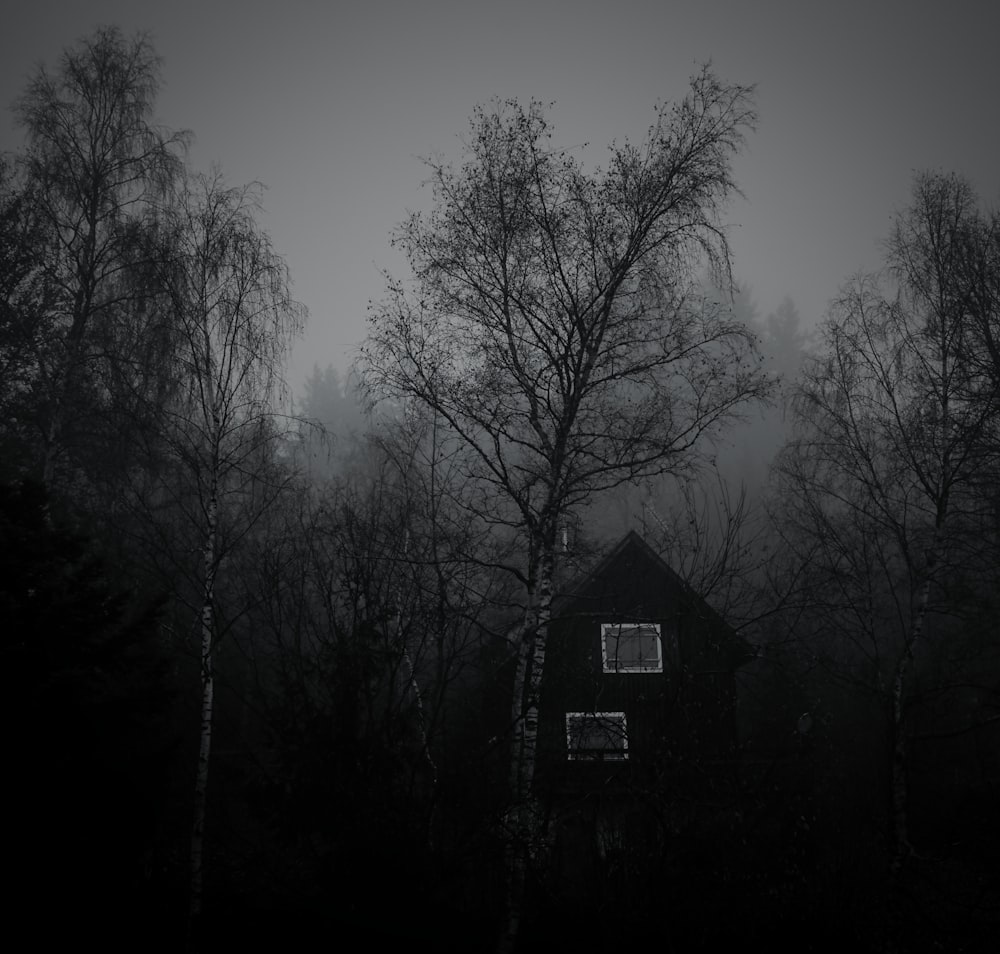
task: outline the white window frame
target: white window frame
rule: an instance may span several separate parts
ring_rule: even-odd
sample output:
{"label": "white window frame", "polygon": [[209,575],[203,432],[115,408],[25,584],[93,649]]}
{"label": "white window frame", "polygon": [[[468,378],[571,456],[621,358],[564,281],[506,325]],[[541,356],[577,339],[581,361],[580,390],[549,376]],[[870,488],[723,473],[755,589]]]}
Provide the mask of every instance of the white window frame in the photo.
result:
{"label": "white window frame", "polygon": [[[663,673],[663,648],[661,627],[659,623],[637,622],[601,623],[601,641],[602,663],[603,672],[608,674],[627,673]],[[657,657],[656,662],[638,666],[624,666],[617,663],[614,658],[609,657],[608,648],[608,636],[620,633],[621,629],[635,627],[651,630],[656,636]]]}
{"label": "white window frame", "polygon": [[[586,761],[627,761],[629,757],[627,723],[625,712],[621,711],[604,711],[600,712],[566,712],[567,760]],[[622,744],[620,749],[609,750],[573,748],[573,734],[571,726],[574,719],[603,720],[620,722],[620,735]]]}

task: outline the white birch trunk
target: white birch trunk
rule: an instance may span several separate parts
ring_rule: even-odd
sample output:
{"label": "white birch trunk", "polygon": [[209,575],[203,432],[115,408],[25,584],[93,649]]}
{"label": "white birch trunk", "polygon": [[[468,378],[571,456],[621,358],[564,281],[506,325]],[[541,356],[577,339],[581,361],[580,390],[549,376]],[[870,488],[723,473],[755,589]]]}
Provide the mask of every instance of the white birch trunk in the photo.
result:
{"label": "white birch trunk", "polygon": [[506,854],[507,873],[506,926],[498,947],[500,954],[511,954],[516,946],[526,898],[527,876],[530,858],[541,837],[540,814],[536,809],[532,789],[536,766],[540,690],[545,659],[553,593],[554,541],[548,541],[542,547],[538,570],[537,601],[526,617],[515,677],[513,709],[514,731],[511,758],[511,786],[510,839]]}
{"label": "white birch trunk", "polygon": [[194,797],[190,865],[189,946],[191,939],[191,931],[202,909],[203,885],[204,836],[213,721],[214,690],[213,647],[214,613],[214,580],[216,569],[216,542],[218,511],[218,470],[216,466],[213,476],[207,510],[206,538],[203,548],[204,574],[201,617],[201,707],[200,740]]}
{"label": "white birch trunk", "polygon": [[407,686],[412,693],[416,704],[418,719],[418,725],[424,757],[431,771],[433,788],[437,790],[438,780],[438,769],[431,752],[427,730],[427,723],[422,693],[416,677],[416,672],[412,658],[406,645],[401,615],[397,619],[397,631],[399,643],[402,647],[403,659],[406,664],[408,674],[407,681]]}
{"label": "white birch trunk", "polygon": [[535,637],[537,628],[535,610],[529,607],[522,625],[514,680],[512,710],[512,737],[509,772],[509,783],[511,803],[507,819],[505,855],[506,925],[498,945],[498,954],[511,954],[516,944],[523,906],[527,860],[524,842],[524,819],[526,812],[521,796],[525,751],[525,695],[534,654]]}
{"label": "white birch trunk", "polygon": [[540,691],[545,660],[553,594],[554,553],[547,543],[541,555],[535,622],[535,632],[527,662],[527,686],[523,712],[523,733],[520,759],[519,784],[515,794],[522,804],[530,801],[536,765]]}

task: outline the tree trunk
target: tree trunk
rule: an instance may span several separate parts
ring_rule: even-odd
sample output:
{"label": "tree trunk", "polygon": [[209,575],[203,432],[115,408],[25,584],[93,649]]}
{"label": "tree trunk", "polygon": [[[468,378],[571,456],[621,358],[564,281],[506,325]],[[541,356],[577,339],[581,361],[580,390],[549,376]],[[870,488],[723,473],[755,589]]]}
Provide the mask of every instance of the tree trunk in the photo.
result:
{"label": "tree trunk", "polygon": [[498,947],[499,954],[511,954],[516,946],[525,903],[529,862],[541,839],[541,816],[532,790],[536,766],[540,690],[545,657],[553,594],[554,540],[547,540],[542,544],[537,575],[537,592],[529,595],[529,610],[526,616],[515,677],[513,708],[514,730],[511,757],[511,805],[506,856],[506,926]]}
{"label": "tree trunk", "polygon": [[195,949],[193,932],[202,909],[203,881],[204,834],[213,721],[214,689],[213,646],[214,614],[214,580],[216,569],[216,545],[218,502],[218,480],[217,469],[212,482],[207,510],[207,526],[203,554],[205,576],[203,590],[201,617],[201,708],[200,741],[194,798],[190,862],[190,898],[188,932],[189,951]]}
{"label": "tree trunk", "polygon": [[551,614],[553,587],[554,556],[552,543],[546,541],[541,554],[535,620],[535,631],[527,661],[527,684],[523,707],[523,728],[518,781],[515,797],[523,803],[530,800],[536,765],[540,691],[547,646],[547,638]]}
{"label": "tree trunk", "polygon": [[921,638],[930,598],[931,574],[934,563],[934,553],[928,558],[927,577],[923,584],[910,634],[894,675],[891,705],[891,729],[892,747],[890,757],[890,871],[893,876],[898,875],[913,849],[909,840],[906,732],[906,687],[915,647]]}
{"label": "tree trunk", "polygon": [[[528,855],[524,850],[523,819],[525,812],[521,796],[523,773],[525,729],[524,714],[526,693],[534,651],[537,628],[534,588],[529,586],[528,605],[520,634],[512,697],[512,737],[509,769],[510,807],[508,812],[505,853],[505,902],[506,924],[498,945],[498,954],[512,954],[517,941],[523,904]],[[529,571],[529,579],[534,579],[534,574]]]}

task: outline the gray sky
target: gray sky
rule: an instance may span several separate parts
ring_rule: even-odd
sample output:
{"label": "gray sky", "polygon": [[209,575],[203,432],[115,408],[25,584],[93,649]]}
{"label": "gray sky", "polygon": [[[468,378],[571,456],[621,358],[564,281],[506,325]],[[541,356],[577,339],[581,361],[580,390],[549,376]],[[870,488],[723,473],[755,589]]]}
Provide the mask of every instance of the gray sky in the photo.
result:
{"label": "gray sky", "polygon": [[[315,362],[346,367],[364,334],[367,301],[382,294],[381,268],[401,269],[388,244],[392,227],[411,209],[426,205],[424,155],[455,155],[474,106],[495,96],[555,101],[550,113],[561,145],[581,146],[584,159],[603,163],[610,140],[643,137],[657,100],[680,98],[700,63],[709,59],[724,80],[757,85],[761,127],[734,168],[747,199],[731,206],[736,276],[749,286],[762,315],[790,295],[809,324],[819,320],[841,283],[858,269],[875,267],[894,210],[905,206],[915,170],[961,171],[988,202],[1000,200],[999,60],[994,19],[983,0],[887,2],[730,2],[495,0],[367,0],[363,2],[135,0],[21,0],[9,6],[0,35],[0,94],[10,104],[40,61],[54,67],[60,51],[104,22],[149,31],[165,66],[158,120],[196,133],[191,163],[202,170],[218,161],[233,184],[255,179],[266,184],[264,223],[292,270],[296,296],[311,310],[308,332],[295,350],[290,377],[296,387]],[[8,111],[0,121],[0,149],[14,148],[20,139]]]}

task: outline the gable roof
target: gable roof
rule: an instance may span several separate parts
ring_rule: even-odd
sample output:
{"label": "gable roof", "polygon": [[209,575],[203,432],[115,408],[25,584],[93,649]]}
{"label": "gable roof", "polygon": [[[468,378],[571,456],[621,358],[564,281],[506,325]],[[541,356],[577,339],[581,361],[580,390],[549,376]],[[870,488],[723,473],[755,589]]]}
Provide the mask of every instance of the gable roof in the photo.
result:
{"label": "gable roof", "polygon": [[701,622],[735,665],[748,660],[755,655],[753,648],[684,580],[665,561],[635,530],[630,530],[593,568],[579,575],[560,590],[553,602],[552,613],[554,618],[580,615],[613,614],[639,619],[662,617],[679,611]]}

